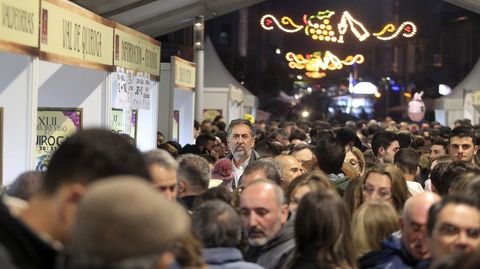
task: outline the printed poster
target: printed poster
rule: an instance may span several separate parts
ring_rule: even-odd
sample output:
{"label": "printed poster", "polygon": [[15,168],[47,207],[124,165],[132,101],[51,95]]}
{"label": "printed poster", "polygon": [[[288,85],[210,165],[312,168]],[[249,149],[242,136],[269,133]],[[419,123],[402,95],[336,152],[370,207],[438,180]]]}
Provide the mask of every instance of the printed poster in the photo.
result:
{"label": "printed poster", "polygon": [[111,129],[112,131],[116,133],[123,133],[124,131],[123,109],[112,108]]}
{"label": "printed poster", "polygon": [[52,154],[62,143],[66,138],[82,128],[82,109],[76,108],[39,108],[37,113],[37,128],[36,151],[36,171],[45,171],[47,168]]}
{"label": "printed poster", "polygon": [[130,120],[130,131],[129,135],[136,141],[137,132],[138,118],[138,110],[132,110],[132,112]]}
{"label": "printed poster", "polygon": [[116,80],[115,95],[113,102],[113,106],[116,107],[127,107],[129,103],[129,94],[127,86],[127,75],[124,70],[123,68],[117,68],[116,76]]}
{"label": "printed poster", "polygon": [[173,141],[178,142],[179,140],[179,112],[178,110],[174,110],[173,113],[173,126],[172,131],[173,129],[172,139]]}

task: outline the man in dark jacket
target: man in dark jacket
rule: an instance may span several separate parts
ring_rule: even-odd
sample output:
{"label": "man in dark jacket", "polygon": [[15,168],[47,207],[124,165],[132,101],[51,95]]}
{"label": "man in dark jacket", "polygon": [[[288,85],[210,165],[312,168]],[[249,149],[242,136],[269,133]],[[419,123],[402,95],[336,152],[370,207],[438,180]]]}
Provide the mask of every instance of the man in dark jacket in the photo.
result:
{"label": "man in dark jacket", "polygon": [[266,268],[276,268],[282,263],[295,248],[293,223],[291,221],[287,222],[288,213],[288,209],[285,203],[283,191],[280,186],[268,180],[257,180],[246,186],[240,197],[240,214],[243,227],[246,232],[249,245],[245,256],[247,261],[254,262]]}
{"label": "man in dark jacket", "polygon": [[428,216],[428,211],[430,207],[441,199],[437,194],[430,192],[425,192],[408,199],[404,206],[404,210],[400,219],[401,232],[396,232],[391,235],[388,240],[382,242],[381,258],[376,268],[414,268],[421,261],[430,258],[430,252],[426,240],[426,231]]}
{"label": "man in dark jacket", "polygon": [[91,183],[102,179],[107,176],[125,174],[136,175],[148,181],[150,177],[145,163],[138,149],[121,136],[110,131],[98,129],[81,130],[63,141],[52,157],[42,185],[38,193],[31,198],[28,207],[16,215],[4,203],[0,202],[0,247],[5,249],[8,255],[0,255],[0,266],[5,264],[4,257],[8,259],[19,269],[50,269],[55,268],[58,250],[69,241],[71,229],[79,202]]}

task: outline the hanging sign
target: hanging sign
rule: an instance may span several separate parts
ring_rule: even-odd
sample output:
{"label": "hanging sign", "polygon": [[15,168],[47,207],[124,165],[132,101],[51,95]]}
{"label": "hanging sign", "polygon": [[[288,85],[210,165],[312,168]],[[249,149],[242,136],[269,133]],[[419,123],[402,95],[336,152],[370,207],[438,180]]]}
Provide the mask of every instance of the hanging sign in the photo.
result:
{"label": "hanging sign", "polygon": [[5,0],[0,0],[0,50],[15,52],[33,55],[37,53],[38,46],[39,14],[40,0],[23,0],[19,1]]}
{"label": "hanging sign", "polygon": [[195,89],[195,64],[175,56],[172,55],[171,62],[174,66],[174,80],[176,88],[180,88]]}
{"label": "hanging sign", "polygon": [[114,65],[120,67],[150,74],[151,78],[158,81],[160,73],[160,42],[148,36],[120,24],[116,23],[114,32],[115,38],[114,61]]}
{"label": "hanging sign", "polygon": [[41,18],[40,57],[45,60],[102,70],[113,71],[113,27],[114,23],[74,4],[69,1],[55,0],[43,0],[41,3]]}

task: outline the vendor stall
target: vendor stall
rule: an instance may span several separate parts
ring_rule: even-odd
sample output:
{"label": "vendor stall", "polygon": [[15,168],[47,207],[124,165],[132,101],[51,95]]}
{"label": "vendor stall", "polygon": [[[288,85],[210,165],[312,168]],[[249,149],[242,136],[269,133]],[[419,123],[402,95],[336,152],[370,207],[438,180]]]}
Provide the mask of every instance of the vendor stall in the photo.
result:
{"label": "vendor stall", "polygon": [[[9,184],[22,172],[35,169],[46,170],[51,155],[66,137],[82,128],[97,127],[114,129],[118,132],[128,132],[137,136],[137,145],[142,149],[155,148],[156,120],[156,98],[158,91],[160,48],[158,43],[152,39],[97,15],[69,1],[59,0],[30,0],[18,1],[0,0],[2,11],[0,15],[0,66],[0,166],[0,183]],[[112,101],[118,101],[112,86],[118,74],[112,73],[115,69],[114,65],[128,72],[135,72],[133,78],[137,80],[130,94],[141,93],[142,99],[130,98],[139,101],[135,106],[112,107]],[[142,62],[135,62],[138,66],[129,65],[128,62],[138,60],[140,55]],[[150,96],[154,96],[154,102],[150,102]],[[124,45],[129,41],[133,46]],[[114,116],[118,120],[113,124]]]}
{"label": "vendor stall", "polygon": [[158,113],[158,130],[165,135],[167,140],[172,140],[178,142],[182,145],[190,144],[194,143],[193,131],[195,106],[195,64],[175,56],[172,56],[171,63],[161,63],[161,70],[160,92],[158,100],[159,104]]}

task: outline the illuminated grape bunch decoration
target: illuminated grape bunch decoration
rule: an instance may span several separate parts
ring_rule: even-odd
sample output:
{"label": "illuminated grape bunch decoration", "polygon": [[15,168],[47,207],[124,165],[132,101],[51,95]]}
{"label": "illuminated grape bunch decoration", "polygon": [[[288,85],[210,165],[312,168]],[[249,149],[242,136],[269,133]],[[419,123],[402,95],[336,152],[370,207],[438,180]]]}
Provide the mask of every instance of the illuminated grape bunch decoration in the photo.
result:
{"label": "illuminated grape bunch decoration", "polygon": [[[298,24],[290,17],[284,16],[279,20],[274,16],[270,14],[264,15],[260,21],[261,27],[267,30],[274,30],[275,27],[287,33],[297,33],[303,30],[305,35],[318,42],[344,43],[344,37],[348,30],[361,42],[372,36],[382,41],[387,41],[401,36],[408,38],[414,37],[418,29],[413,22],[405,21],[397,27],[391,23],[387,24],[379,31],[371,34],[360,21],[356,20],[348,11],[344,11],[341,15],[340,19],[336,25],[332,22],[335,22],[335,12],[330,10],[323,10],[311,15],[304,14],[303,19],[303,24]],[[333,70],[341,70],[345,65],[362,64],[365,60],[363,55],[359,54],[348,56],[342,60],[328,50],[323,53],[317,52],[305,55],[288,52],[285,56],[288,62],[289,67],[293,69],[305,69],[306,75],[312,78],[321,78],[327,75],[322,71]]]}
{"label": "illuminated grape bunch decoration", "polygon": [[[332,19],[335,14],[335,11],[325,10],[316,12],[316,14],[308,16],[306,13],[303,17],[303,25],[297,24],[289,16],[284,16],[279,20],[274,16],[270,14],[264,15],[260,21],[261,26],[266,30],[272,30],[276,27],[285,32],[290,33],[296,33],[303,30],[306,35],[317,41],[326,42],[331,42],[344,43],[344,36],[348,29],[356,36],[359,41],[364,41],[371,36],[369,32],[362,23],[357,20],[347,11],[343,11],[340,21],[337,25],[336,30],[332,23]],[[400,35],[407,38],[413,37],[417,31],[417,27],[413,22],[405,21],[398,28],[393,24],[390,23],[386,25],[378,32],[372,35],[379,40],[386,41],[396,38]]]}
{"label": "illuminated grape bunch decoration", "polygon": [[337,42],[338,38],[335,36],[335,32],[330,24],[330,18],[335,12],[327,10],[325,11],[320,11],[316,14],[308,17],[305,14],[304,19],[304,23],[306,24],[305,29],[305,35],[310,36],[313,40],[326,41]]}

